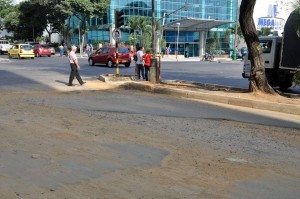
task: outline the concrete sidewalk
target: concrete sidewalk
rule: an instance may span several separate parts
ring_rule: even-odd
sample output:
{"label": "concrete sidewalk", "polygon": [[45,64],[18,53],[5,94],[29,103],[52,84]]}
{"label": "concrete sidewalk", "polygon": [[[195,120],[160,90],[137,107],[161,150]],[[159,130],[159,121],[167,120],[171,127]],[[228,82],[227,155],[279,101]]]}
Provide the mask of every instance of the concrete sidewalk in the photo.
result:
{"label": "concrete sidewalk", "polygon": [[[200,57],[190,57],[186,58],[183,56],[178,56],[176,59],[176,56],[172,55],[166,56],[165,54],[161,59],[162,62],[191,62],[202,61],[202,58]],[[244,61],[242,59],[232,60],[231,58],[221,57],[215,57],[213,61],[212,62],[224,63],[225,62],[240,62]]]}

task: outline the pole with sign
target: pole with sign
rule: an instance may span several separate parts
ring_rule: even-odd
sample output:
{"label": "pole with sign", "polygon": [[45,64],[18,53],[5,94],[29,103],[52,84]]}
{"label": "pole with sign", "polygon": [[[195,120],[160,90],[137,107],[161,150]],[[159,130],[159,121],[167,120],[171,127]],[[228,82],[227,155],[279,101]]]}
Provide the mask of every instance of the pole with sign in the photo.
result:
{"label": "pole with sign", "polygon": [[119,68],[118,51],[118,43],[121,39],[121,30],[118,28],[121,27],[123,24],[124,26],[124,12],[122,11],[114,10],[115,24],[115,28],[112,33],[113,40],[114,38],[116,42],[116,72],[116,76],[119,76]]}
{"label": "pole with sign", "polygon": [[116,42],[116,51],[115,49],[116,55],[116,76],[119,76],[119,67],[118,52],[118,43],[121,39],[121,30],[119,29],[114,29],[112,33],[112,36],[113,38]]}

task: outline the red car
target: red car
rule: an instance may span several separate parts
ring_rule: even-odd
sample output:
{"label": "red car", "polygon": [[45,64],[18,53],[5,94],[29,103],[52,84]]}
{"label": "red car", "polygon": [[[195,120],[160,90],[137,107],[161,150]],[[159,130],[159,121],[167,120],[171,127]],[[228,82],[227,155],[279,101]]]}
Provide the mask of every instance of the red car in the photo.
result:
{"label": "red car", "polygon": [[51,51],[50,47],[48,46],[50,45],[40,44],[34,44],[34,48],[33,50],[36,57],[40,56],[39,57],[46,55],[44,56],[46,56],[50,57],[52,52]]}
{"label": "red car", "polygon": [[[109,67],[111,67],[115,65],[116,63],[115,48],[113,47],[105,47],[98,49],[96,52],[90,55],[88,61],[90,66],[92,66],[96,64],[104,64]],[[118,56],[119,64],[122,64],[126,66],[124,67],[129,67],[131,63],[131,58],[130,53],[128,48],[123,47],[119,47],[118,50]]]}

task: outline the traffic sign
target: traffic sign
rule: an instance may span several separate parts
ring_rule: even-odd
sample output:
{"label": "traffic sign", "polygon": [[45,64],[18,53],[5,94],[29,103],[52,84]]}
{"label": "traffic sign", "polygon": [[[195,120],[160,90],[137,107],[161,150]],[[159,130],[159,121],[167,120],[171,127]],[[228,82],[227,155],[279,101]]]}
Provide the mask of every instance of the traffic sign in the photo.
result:
{"label": "traffic sign", "polygon": [[122,37],[121,34],[121,30],[119,29],[115,29],[112,31],[112,35],[113,39],[117,40],[115,41],[120,41]]}

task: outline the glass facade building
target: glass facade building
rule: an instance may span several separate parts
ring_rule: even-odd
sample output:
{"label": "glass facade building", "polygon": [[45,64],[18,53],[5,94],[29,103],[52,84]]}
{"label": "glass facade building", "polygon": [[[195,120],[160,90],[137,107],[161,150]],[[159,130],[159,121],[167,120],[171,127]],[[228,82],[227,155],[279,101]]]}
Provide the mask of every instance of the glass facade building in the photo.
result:
{"label": "glass facade building", "polygon": [[[156,20],[161,19],[166,16],[162,22],[165,24],[172,23],[184,18],[191,18],[203,20],[211,19],[229,21],[235,22],[237,20],[238,0],[188,0],[190,1],[182,0],[155,0],[155,16]],[[112,43],[111,33],[114,28],[114,9],[123,10],[125,18],[138,15],[152,17],[152,9],[151,5],[152,0],[111,0],[110,6],[106,14],[102,18],[94,17],[89,20],[89,30],[86,36],[86,41],[91,42],[98,40],[100,41]],[[199,56],[204,53],[205,41],[204,44],[208,29],[190,29],[186,30],[180,26],[180,32],[176,29],[165,29],[163,36],[167,44],[171,49],[175,49],[175,45],[177,42],[177,35],[178,37],[179,53],[183,53],[184,49],[188,47],[190,56]],[[218,48],[223,50],[222,40],[224,33],[228,26],[227,24],[222,26],[215,27],[211,30],[218,32],[219,40],[220,40]],[[128,41],[129,32],[124,31],[122,35],[122,41]],[[75,33],[72,38],[72,42],[77,43],[79,42],[78,34]],[[75,18],[72,18],[71,26],[76,27],[77,22]],[[187,9],[179,9],[184,7],[186,2],[188,3]],[[231,48],[232,46],[232,40],[231,42]]]}

